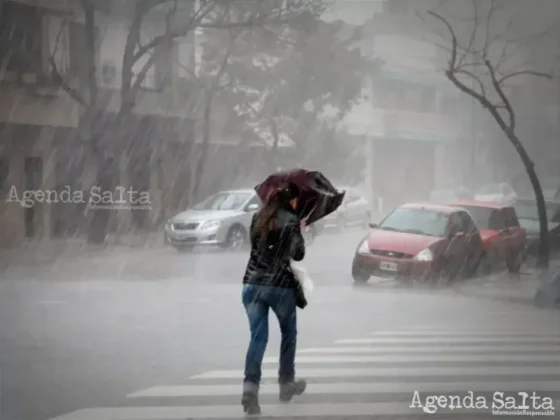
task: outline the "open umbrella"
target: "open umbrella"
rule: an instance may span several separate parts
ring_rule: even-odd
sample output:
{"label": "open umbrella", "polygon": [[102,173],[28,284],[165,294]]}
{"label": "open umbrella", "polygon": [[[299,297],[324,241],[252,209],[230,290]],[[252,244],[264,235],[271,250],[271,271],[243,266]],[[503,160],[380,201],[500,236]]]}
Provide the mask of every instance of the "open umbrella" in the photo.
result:
{"label": "open umbrella", "polygon": [[261,200],[266,201],[270,194],[276,190],[284,183],[291,182],[297,185],[300,189],[302,193],[297,206],[296,211],[302,219],[306,218],[308,224],[312,224],[336,210],[342,203],[345,193],[344,191],[339,192],[327,178],[320,171],[311,171],[303,169],[295,169],[276,173],[271,175],[263,182],[255,187],[257,193]]}

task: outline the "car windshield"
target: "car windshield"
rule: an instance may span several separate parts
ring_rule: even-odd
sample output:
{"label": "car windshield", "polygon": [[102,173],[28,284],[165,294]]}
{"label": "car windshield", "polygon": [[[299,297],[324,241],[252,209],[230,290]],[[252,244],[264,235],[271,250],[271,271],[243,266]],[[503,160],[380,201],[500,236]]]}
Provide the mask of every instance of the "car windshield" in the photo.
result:
{"label": "car windshield", "polygon": [[501,185],[499,184],[490,184],[481,187],[477,189],[476,194],[484,195],[487,194],[500,194],[501,192]]}
{"label": "car windshield", "polygon": [[[518,201],[515,205],[515,210],[519,219],[539,220],[537,207],[536,202]],[[546,204],[547,217],[550,221],[556,223],[560,223],[560,204],[552,203]]]}
{"label": "car windshield", "polygon": [[398,208],[385,218],[380,224],[379,229],[383,230],[410,233],[414,234],[439,237],[444,237],[448,219],[448,215],[444,213],[434,210],[419,208]]}
{"label": "car windshield", "polygon": [[251,198],[253,194],[240,192],[220,192],[213,195],[204,200],[193,207],[194,210],[223,210],[223,211],[239,209],[245,202]]}
{"label": "car windshield", "polygon": [[465,209],[471,216],[473,220],[479,229],[484,229],[499,230],[498,219],[499,217],[498,210],[486,207],[476,206],[461,206],[461,208]]}

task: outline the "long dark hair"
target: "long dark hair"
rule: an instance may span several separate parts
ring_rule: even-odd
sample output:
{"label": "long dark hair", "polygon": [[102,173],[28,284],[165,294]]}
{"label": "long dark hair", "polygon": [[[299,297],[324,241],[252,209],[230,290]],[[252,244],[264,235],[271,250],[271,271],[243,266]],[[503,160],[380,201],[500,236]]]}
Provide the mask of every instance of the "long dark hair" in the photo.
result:
{"label": "long dark hair", "polygon": [[271,193],[265,202],[263,206],[257,215],[255,226],[256,231],[260,234],[261,239],[265,239],[269,233],[274,229],[274,219],[279,208],[288,206],[291,200],[299,198],[301,193],[300,188],[295,184],[291,182],[287,182]]}

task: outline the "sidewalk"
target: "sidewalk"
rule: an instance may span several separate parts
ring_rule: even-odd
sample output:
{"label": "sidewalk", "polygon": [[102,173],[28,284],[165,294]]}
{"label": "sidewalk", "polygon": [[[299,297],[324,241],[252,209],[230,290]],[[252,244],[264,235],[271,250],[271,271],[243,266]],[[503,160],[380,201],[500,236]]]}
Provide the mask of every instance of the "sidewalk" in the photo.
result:
{"label": "sidewalk", "polygon": [[98,256],[102,254],[117,254],[135,252],[142,250],[164,248],[163,237],[161,233],[153,234],[141,234],[122,236],[118,238],[109,236],[107,244],[101,245],[88,244],[84,239],[59,239],[43,241],[29,241],[16,248],[0,249],[0,270],[5,265],[29,265],[46,264],[51,263],[58,259],[63,258],[71,259],[76,258],[94,256]]}
{"label": "sidewalk", "polygon": [[[455,290],[459,293],[463,295],[503,301],[514,303],[533,305],[535,296],[543,277],[548,278],[546,273],[534,268],[525,268],[521,273],[517,274],[502,273],[470,281],[463,285],[457,286]],[[549,271],[550,272],[560,269],[560,265],[558,261],[551,261]]]}

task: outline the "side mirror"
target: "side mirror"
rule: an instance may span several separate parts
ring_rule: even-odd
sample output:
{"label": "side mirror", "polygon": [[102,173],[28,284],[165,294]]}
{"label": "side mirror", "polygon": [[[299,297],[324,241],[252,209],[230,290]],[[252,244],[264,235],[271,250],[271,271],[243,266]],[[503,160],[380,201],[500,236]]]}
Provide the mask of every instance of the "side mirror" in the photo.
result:
{"label": "side mirror", "polygon": [[245,210],[247,212],[253,212],[259,210],[260,206],[260,205],[256,203],[252,203],[247,206]]}
{"label": "side mirror", "polygon": [[378,224],[374,223],[368,223],[369,228],[374,229],[378,227]]}

